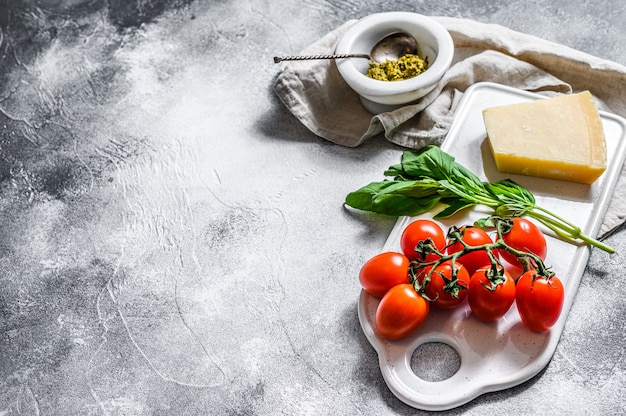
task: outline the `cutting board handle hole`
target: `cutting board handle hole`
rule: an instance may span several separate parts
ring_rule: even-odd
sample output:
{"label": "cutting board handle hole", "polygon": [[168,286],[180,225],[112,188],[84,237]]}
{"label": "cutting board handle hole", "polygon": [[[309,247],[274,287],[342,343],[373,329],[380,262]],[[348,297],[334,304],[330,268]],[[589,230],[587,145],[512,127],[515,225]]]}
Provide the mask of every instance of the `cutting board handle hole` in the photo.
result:
{"label": "cutting board handle hole", "polygon": [[447,380],[455,374],[459,369],[461,365],[461,359],[457,350],[453,347],[443,342],[427,342],[418,346],[414,351],[411,357],[411,368],[415,375],[426,381],[434,382]]}

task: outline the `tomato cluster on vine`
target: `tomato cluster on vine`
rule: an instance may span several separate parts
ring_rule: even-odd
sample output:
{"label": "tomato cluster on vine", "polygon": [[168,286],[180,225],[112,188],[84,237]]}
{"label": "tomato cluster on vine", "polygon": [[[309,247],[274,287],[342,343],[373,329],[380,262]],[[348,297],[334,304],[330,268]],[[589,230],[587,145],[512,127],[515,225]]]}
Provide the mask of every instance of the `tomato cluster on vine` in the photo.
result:
{"label": "tomato cluster on vine", "polygon": [[[447,231],[436,221],[427,219],[416,219],[403,230],[400,240],[401,252],[383,252],[367,261],[360,270],[359,279],[364,291],[380,299],[375,318],[376,329],[380,336],[390,340],[398,340],[411,334],[426,321],[431,307],[448,310],[467,303],[473,315],[483,322],[493,322],[503,317],[515,303],[522,322],[530,330],[540,332],[548,331],[558,321],[564,301],[564,288],[559,278],[545,266],[547,243],[543,232],[530,220],[520,217],[507,218],[491,217],[477,226],[450,227]],[[493,238],[484,227],[491,227],[495,230]]]}

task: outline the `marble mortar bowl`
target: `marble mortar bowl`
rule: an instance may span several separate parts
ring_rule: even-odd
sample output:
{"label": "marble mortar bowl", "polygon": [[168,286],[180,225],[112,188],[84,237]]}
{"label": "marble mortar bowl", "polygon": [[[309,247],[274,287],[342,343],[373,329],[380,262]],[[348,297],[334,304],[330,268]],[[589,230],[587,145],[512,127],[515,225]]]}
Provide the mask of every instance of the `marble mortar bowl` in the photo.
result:
{"label": "marble mortar bowl", "polygon": [[396,32],[405,32],[415,37],[418,43],[418,54],[423,58],[428,58],[429,65],[426,71],[413,78],[397,81],[383,81],[370,78],[365,75],[369,67],[368,59],[358,58],[345,58],[336,60],[337,67],[345,82],[358,94],[365,108],[374,114],[392,110],[417,101],[434,89],[451,65],[454,53],[454,43],[448,31],[439,23],[430,17],[410,12],[387,12],[369,15],[359,20],[345,32],[338,42],[335,50],[335,54],[360,53],[368,54],[374,45],[384,37]]}

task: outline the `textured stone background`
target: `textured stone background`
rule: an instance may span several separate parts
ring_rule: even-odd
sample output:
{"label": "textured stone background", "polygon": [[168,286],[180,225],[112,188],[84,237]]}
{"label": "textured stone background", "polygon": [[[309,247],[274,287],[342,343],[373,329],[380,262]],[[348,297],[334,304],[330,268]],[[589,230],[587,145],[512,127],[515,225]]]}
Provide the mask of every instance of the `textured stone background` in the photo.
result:
{"label": "textured stone background", "polygon": [[[4,34],[0,59],[0,415],[344,415],[421,414],[396,399],[383,382],[375,353],[360,330],[356,310],[359,288],[356,278],[361,263],[379,251],[394,221],[351,214],[341,208],[346,193],[378,177],[382,169],[398,161],[400,149],[382,140],[373,140],[356,149],[339,148],[312,135],[287,112],[270,89],[278,68],[271,60],[272,55],[295,53],[347,20],[382,11],[402,10],[494,22],[626,65],[626,9],[622,0],[485,1],[271,0],[0,0],[0,26]],[[623,227],[606,240],[619,251],[613,257],[594,250],[554,358],[543,372],[521,386],[484,396],[446,414],[567,414],[614,415],[626,413],[625,298],[626,232]]]}

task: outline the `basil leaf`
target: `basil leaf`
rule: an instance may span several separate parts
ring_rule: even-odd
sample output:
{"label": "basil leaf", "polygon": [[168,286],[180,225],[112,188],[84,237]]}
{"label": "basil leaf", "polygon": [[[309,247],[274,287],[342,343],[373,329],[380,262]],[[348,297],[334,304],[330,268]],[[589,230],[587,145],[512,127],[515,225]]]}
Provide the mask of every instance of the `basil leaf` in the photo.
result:
{"label": "basil leaf", "polygon": [[423,180],[421,181],[391,181],[373,182],[347,195],[345,201],[346,205],[350,206],[357,209],[390,215],[416,215],[424,212],[435,206],[441,198],[438,193],[439,187],[437,183],[429,180]]}
{"label": "basil leaf", "polygon": [[425,179],[427,180],[404,180],[386,181],[388,185],[381,189],[375,198],[382,194],[392,193],[396,193],[415,198],[420,198],[438,195],[440,187],[438,183]]}
{"label": "basil leaf", "polygon": [[403,179],[412,179],[409,177],[403,172],[401,164],[391,165],[387,170],[384,171],[384,176],[391,177],[392,177],[396,180]]}
{"label": "basil leaf", "polygon": [[373,212],[395,216],[414,216],[424,213],[428,211],[438,204],[440,200],[440,196],[434,196],[418,198],[412,198],[402,194],[394,193],[389,193],[378,196],[375,200],[373,206]]}
{"label": "basil leaf", "polygon": [[506,204],[514,202],[523,204],[523,205],[531,207],[535,205],[536,201],[533,195],[528,190],[509,179],[503,180],[491,183],[485,183],[485,188],[492,196]]}
{"label": "basil leaf", "polygon": [[449,179],[450,177],[447,173],[449,164],[455,162],[452,157],[440,151],[438,147],[432,146],[427,146],[416,152],[411,152],[407,151],[402,154],[401,163],[403,171],[408,175],[415,178],[425,177],[429,177],[436,180]]}
{"label": "basil leaf", "polygon": [[354,208],[367,211],[374,211],[374,206],[373,201],[375,196],[385,189],[385,187],[391,186],[394,182],[388,181],[382,182],[373,182],[355,191],[348,194],[345,199],[345,204]]}
{"label": "basil leaf", "polygon": [[403,154],[402,163],[403,170],[412,177],[428,177],[440,181],[444,180],[452,182],[456,182],[477,193],[484,192],[484,187],[479,178],[468,169],[461,165],[455,162],[454,157],[442,151],[439,147],[431,145],[423,148],[418,153],[406,152]]}
{"label": "basil leaf", "polygon": [[462,210],[477,205],[473,202],[460,198],[447,198],[440,201],[443,204],[448,206],[441,211],[432,217],[435,219],[442,219],[450,217]]}

